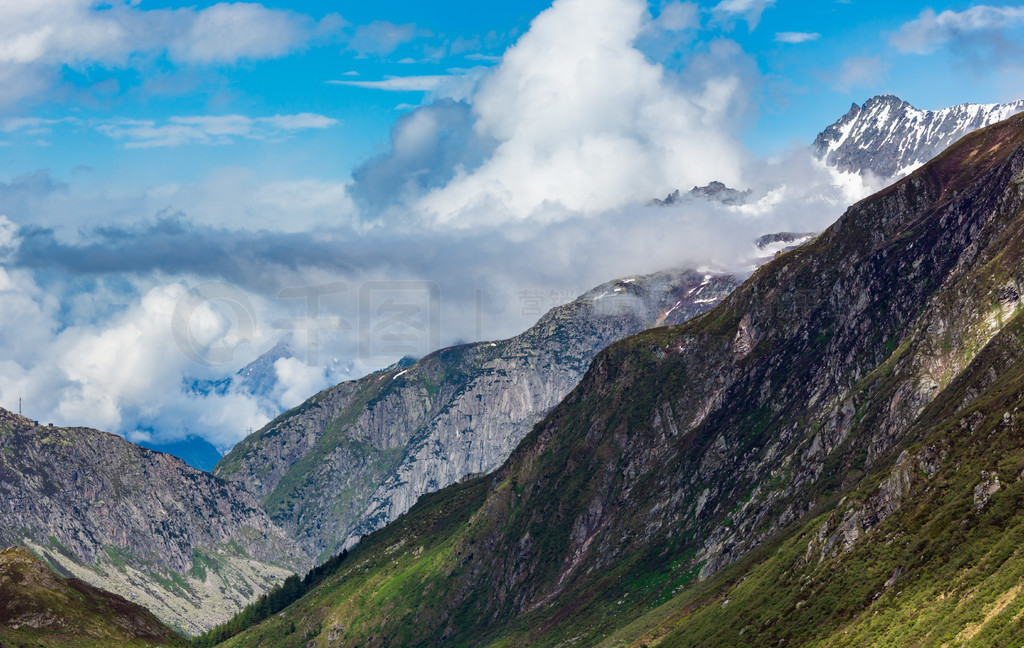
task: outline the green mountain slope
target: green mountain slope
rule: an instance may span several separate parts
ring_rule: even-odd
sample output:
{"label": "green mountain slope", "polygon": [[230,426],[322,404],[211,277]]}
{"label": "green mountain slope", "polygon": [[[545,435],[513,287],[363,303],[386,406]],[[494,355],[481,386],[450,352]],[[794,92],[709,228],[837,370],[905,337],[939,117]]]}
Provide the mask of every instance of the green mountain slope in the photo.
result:
{"label": "green mountain slope", "polygon": [[581,384],[535,428],[496,473],[425,497],[402,519],[365,539],[334,573],[281,614],[227,642],[233,646],[521,646],[622,644],[711,645],[879,645],[983,641],[994,631],[1016,636],[1017,485],[1015,425],[1021,379],[1017,341],[1024,271],[1024,118],[1016,117],[973,134],[904,181],[856,205],[818,239],[767,264],[714,310],[682,326],[651,330],[612,346],[597,357]]}
{"label": "green mountain slope", "polygon": [[9,648],[31,647],[82,648],[177,646],[185,645],[185,641],[144,608],[120,597],[95,588],[79,580],[61,578],[25,548],[11,547],[0,552],[0,645]]}
{"label": "green mountain slope", "polygon": [[1024,555],[1021,550],[1024,539],[1024,434],[1024,318],[1015,317],[942,395],[930,404],[911,431],[911,442],[888,472],[881,472],[865,480],[828,514],[815,518],[760,557],[663,606],[606,642],[604,646],[715,646],[756,645],[861,646],[1011,646],[1024,642]]}

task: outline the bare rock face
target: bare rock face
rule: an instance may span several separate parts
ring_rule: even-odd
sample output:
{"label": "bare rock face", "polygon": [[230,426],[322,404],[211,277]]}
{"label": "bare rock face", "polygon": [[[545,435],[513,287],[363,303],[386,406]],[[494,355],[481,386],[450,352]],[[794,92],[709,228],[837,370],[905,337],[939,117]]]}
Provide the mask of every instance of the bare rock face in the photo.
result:
{"label": "bare rock face", "polygon": [[597,352],[611,343],[650,327],[683,322],[715,305],[739,283],[732,275],[710,275],[689,270],[666,272],[608,283],[549,313],[522,335],[503,341],[477,343],[441,350],[413,364],[406,364],[328,389],[241,442],[215,467],[214,474],[241,485],[262,499],[270,515],[313,555],[323,556],[354,544],[362,536],[385,525],[409,509],[421,495],[498,467],[539,420],[575,387]]}
{"label": "bare rock face", "polygon": [[999,479],[998,474],[986,471],[982,471],[981,476],[981,480],[976,486],[974,490],[974,508],[975,512],[980,512],[987,505],[990,498],[1002,488]]}
{"label": "bare rock face", "polygon": [[0,545],[25,545],[63,572],[148,607],[167,624],[195,634],[229,618],[255,597],[289,575],[310,565],[309,559],[266,515],[255,498],[244,490],[192,468],[177,458],[140,448],[117,436],[90,429],[42,427],[25,418],[0,409]]}

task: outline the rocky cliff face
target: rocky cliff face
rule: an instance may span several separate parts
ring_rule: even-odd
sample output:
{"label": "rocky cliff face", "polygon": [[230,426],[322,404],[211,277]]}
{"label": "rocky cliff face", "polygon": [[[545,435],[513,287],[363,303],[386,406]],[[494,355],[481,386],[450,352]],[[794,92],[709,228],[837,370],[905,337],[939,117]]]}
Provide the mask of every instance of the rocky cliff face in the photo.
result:
{"label": "rocky cliff face", "polygon": [[189,632],[199,632],[232,616],[253,598],[289,574],[309,566],[309,558],[268,519],[256,499],[243,490],[190,467],[177,458],[136,447],[117,436],[89,429],[45,427],[0,409],[0,544],[27,546],[59,570],[148,607],[165,622]]}
{"label": "rocky cliff face", "polygon": [[626,279],[597,287],[570,304],[554,309],[524,334],[508,340],[471,344],[439,351],[414,364],[395,368],[326,390],[240,443],[216,466],[215,475],[242,485],[263,499],[269,513],[313,555],[323,556],[336,551],[403,514],[421,496],[472,475],[491,471],[503,461],[534,424],[576,385],[596,353],[612,342],[649,327],[683,322],[717,303],[737,285],[735,277],[680,271]]}
{"label": "rocky cliff face", "polygon": [[182,638],[163,624],[146,609],[123,598],[95,588],[79,580],[61,578],[24,547],[11,547],[0,552],[0,645],[64,646],[180,646],[186,644]]}
{"label": "rocky cliff face", "polygon": [[964,104],[936,111],[919,110],[892,94],[872,97],[861,106],[854,104],[848,113],[817,136],[813,146],[816,155],[826,163],[842,172],[870,172],[883,179],[901,178],[933,158],[963,136],[985,126],[998,122],[1024,110],[1024,100],[1003,104]]}
{"label": "rocky cliff face", "polygon": [[[765,265],[715,309],[681,326],[650,330],[611,346],[595,359],[580,385],[544,419],[495,473],[424,498],[402,519],[365,539],[336,573],[279,619],[270,620],[230,644],[271,646],[282,622],[308,627],[326,646],[449,645],[595,645],[637,632],[635,646],[659,643],[658,625],[681,627],[665,645],[701,645],[701,637],[712,636],[716,645],[769,645],[793,644],[820,638],[812,629],[846,621],[827,612],[850,589],[848,615],[864,614],[860,646],[884,629],[869,607],[928,555],[948,562],[957,584],[925,579],[907,610],[945,600],[947,586],[959,592],[947,608],[975,624],[921,644],[996,645],[977,633],[993,615],[1021,611],[1011,587],[1000,606],[960,611],[960,602],[981,594],[970,570],[1010,565],[1018,575],[1017,539],[980,542],[950,561],[979,515],[989,515],[984,529],[1022,528],[1020,510],[1002,501],[1010,475],[1024,475],[1020,452],[1005,460],[1000,451],[1013,446],[1024,396],[1024,372],[1019,361],[1024,256],[1024,115],[968,136],[913,175],[851,208],[827,232]],[[878,573],[859,539],[899,516],[912,493],[923,498],[901,519],[919,535],[891,527],[881,546],[900,546],[898,558],[885,557],[886,573]],[[733,614],[721,591],[745,591],[741,615]],[[765,571],[741,571],[735,562],[765,560]],[[723,590],[693,587],[702,578],[716,578]],[[784,558],[762,549],[783,537]],[[913,645],[927,628],[887,645]],[[899,629],[911,621],[898,615],[884,620]],[[829,563],[845,551],[858,561]],[[681,622],[700,609],[700,625]],[[935,528],[948,529],[948,540],[935,540]],[[839,631],[828,645],[848,645]],[[820,560],[831,578],[812,572]],[[405,584],[382,591],[384,581]]]}

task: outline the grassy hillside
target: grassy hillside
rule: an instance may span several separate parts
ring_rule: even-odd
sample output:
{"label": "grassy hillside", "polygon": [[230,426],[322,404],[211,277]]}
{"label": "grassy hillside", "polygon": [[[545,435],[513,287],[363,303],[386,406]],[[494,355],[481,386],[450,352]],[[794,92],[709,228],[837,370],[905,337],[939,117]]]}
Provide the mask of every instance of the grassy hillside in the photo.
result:
{"label": "grassy hillside", "polygon": [[187,645],[184,639],[165,626],[149,611],[120,597],[98,589],[76,579],[63,579],[26,549],[13,546],[0,552],[0,645],[10,648],[107,648],[118,646],[143,648]]}

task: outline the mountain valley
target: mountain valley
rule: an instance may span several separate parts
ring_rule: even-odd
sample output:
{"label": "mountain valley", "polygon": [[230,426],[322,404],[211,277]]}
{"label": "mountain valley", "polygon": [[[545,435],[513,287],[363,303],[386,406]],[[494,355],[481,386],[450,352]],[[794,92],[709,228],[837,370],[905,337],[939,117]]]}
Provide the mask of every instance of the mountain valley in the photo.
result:
{"label": "mountain valley", "polygon": [[309,646],[513,645],[894,645],[1004,645],[1022,638],[1015,535],[1020,454],[1015,413],[1020,401],[1019,337],[1024,229],[1024,117],[1016,117],[968,136],[911,176],[850,209],[828,232],[765,265],[715,309],[680,326],[654,329],[613,345],[597,356],[580,385],[535,428],[497,471],[421,498],[407,515],[363,540],[328,578],[279,615],[230,639],[226,646],[300,646],[287,628],[299,628]]}
{"label": "mountain valley", "polygon": [[[95,429],[49,427],[0,409],[0,545],[28,547],[4,555],[42,575],[46,587],[83,592],[79,607],[144,604],[154,615],[143,641],[181,643],[161,622],[186,635],[199,635],[286,588],[288,605],[242,617],[194,641],[196,645],[261,646],[495,646],[874,645],[881,636],[890,645],[1001,645],[1024,638],[1016,547],[1018,482],[1024,470],[1024,453],[1017,439],[1021,291],[1024,287],[1024,117],[1016,116],[968,135],[936,157],[941,146],[1021,106],[964,107],[885,121],[882,116],[915,110],[893,97],[876,97],[822,133],[815,145],[824,162],[844,172],[896,173],[935,159],[883,191],[855,205],[822,235],[782,233],[758,239],[754,275],[679,269],[609,282],[552,311],[520,336],[447,348],[324,390],[243,440],[208,474]],[[750,194],[715,183],[655,203],[707,200],[740,207]],[[237,375],[270,390],[272,367],[265,362]],[[328,561],[302,581],[287,578]]]}

